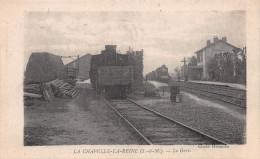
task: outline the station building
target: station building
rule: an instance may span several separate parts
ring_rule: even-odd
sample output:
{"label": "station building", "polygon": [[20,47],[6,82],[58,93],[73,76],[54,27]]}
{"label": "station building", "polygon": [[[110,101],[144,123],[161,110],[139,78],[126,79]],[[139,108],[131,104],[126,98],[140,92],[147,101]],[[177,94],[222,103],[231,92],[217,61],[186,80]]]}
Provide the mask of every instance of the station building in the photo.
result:
{"label": "station building", "polygon": [[215,36],[212,43],[210,40],[207,40],[206,42],[206,46],[202,48],[195,52],[195,53],[197,56],[197,66],[195,66],[189,67],[189,72],[191,72],[190,77],[190,79],[198,80],[205,79],[210,79],[209,73],[208,71],[207,64],[210,60],[212,58],[217,54],[223,53],[222,54],[227,52],[232,54],[233,60],[235,56],[235,55],[234,51],[239,49],[237,47],[227,42],[227,38],[226,37],[222,37],[222,39],[218,39],[218,38],[219,37]]}

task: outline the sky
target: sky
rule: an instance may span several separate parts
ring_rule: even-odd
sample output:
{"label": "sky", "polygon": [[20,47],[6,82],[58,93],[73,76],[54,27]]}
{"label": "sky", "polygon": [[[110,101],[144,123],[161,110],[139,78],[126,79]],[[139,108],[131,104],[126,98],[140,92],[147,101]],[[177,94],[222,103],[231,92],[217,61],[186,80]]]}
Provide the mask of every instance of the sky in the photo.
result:
{"label": "sky", "polygon": [[[195,55],[194,52],[205,46],[208,39],[212,41],[214,36],[218,36],[218,38],[227,37],[227,42],[239,48],[246,46],[246,11],[238,11],[220,12],[216,11],[190,12],[165,12],[161,11],[147,12],[119,12],[28,12],[25,17],[24,53],[25,67],[29,57],[32,52],[49,52],[57,55],[66,56],[73,56],[78,55],[82,56],[88,53],[93,54],[100,54],[101,50],[104,50],[105,45],[117,45],[117,50],[123,53],[131,47],[134,51],[144,50],[144,75],[154,70],[164,64],[168,67],[169,72],[173,72],[174,68],[184,64],[180,62],[185,56],[187,58]],[[64,59],[64,65],[72,60],[70,59]]]}

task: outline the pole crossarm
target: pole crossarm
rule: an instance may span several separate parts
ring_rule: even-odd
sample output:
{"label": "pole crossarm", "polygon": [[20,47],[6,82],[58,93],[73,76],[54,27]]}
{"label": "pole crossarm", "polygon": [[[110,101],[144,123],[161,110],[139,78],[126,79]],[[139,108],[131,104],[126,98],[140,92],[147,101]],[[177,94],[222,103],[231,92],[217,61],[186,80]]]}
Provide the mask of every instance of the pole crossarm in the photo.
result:
{"label": "pole crossarm", "polygon": [[185,58],[184,56],[184,58],[181,62],[185,63],[184,64],[185,67],[187,60]]}

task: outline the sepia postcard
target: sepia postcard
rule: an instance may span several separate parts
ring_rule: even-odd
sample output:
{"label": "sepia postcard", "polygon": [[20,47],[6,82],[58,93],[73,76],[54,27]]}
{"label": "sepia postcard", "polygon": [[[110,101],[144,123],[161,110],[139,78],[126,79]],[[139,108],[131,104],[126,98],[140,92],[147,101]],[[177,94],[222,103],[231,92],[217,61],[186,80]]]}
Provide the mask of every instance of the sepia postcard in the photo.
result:
{"label": "sepia postcard", "polygon": [[259,53],[260,3],[256,0],[248,1],[232,0],[224,1],[220,0],[162,1],[126,1],[122,0],[96,1],[17,1],[0,1],[0,58],[1,62],[0,77],[0,158],[104,158],[241,158],[260,159],[260,111],[259,106],[260,76]]}

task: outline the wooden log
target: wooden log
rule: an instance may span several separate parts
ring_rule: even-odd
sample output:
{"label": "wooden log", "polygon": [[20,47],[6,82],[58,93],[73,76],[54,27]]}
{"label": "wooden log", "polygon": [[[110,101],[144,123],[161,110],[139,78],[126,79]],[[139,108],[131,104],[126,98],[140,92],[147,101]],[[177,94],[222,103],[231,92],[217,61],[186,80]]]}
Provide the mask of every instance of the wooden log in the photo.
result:
{"label": "wooden log", "polygon": [[69,96],[72,96],[70,95],[74,92],[70,90],[71,91],[66,92],[65,94]]}
{"label": "wooden log", "polygon": [[58,80],[57,82],[51,84],[57,85],[63,82],[62,80]]}
{"label": "wooden log", "polygon": [[58,85],[63,82],[59,80],[60,81],[58,81],[52,84],[56,85]]}
{"label": "wooden log", "polygon": [[24,89],[24,90],[29,92],[30,91],[40,92],[40,89]]}
{"label": "wooden log", "polygon": [[72,89],[72,87],[70,86],[65,86],[67,87],[63,87],[60,89]]}
{"label": "wooden log", "polygon": [[68,84],[66,83],[65,83],[61,85],[60,88],[66,86]]}
{"label": "wooden log", "polygon": [[77,90],[73,91],[74,92],[70,95],[72,96],[77,93]]}
{"label": "wooden log", "polygon": [[39,86],[39,84],[29,84],[25,86],[33,86],[31,87],[35,86]]}
{"label": "wooden log", "polygon": [[25,92],[24,91],[24,95],[25,97],[38,98],[42,98],[42,95],[36,94]]}
{"label": "wooden log", "polygon": [[35,88],[39,87],[39,85],[26,85],[25,88]]}
{"label": "wooden log", "polygon": [[26,88],[39,88],[39,85],[35,85],[31,86],[32,85],[27,85],[23,87]]}
{"label": "wooden log", "polygon": [[24,87],[24,90],[40,90],[40,88],[38,87]]}
{"label": "wooden log", "polygon": [[58,91],[62,92],[66,90],[68,91],[72,89],[61,89]]}
{"label": "wooden log", "polygon": [[72,95],[72,99],[73,98],[78,95],[78,93],[74,93],[76,94]]}
{"label": "wooden log", "polygon": [[59,79],[56,79],[52,81],[49,83],[54,83],[59,81]]}
{"label": "wooden log", "polygon": [[64,82],[63,81],[55,86],[60,87],[61,87],[62,84],[63,86]]}
{"label": "wooden log", "polygon": [[26,87],[25,85],[24,90],[26,92],[38,94],[40,94],[41,91],[39,86],[37,87]]}
{"label": "wooden log", "polygon": [[44,97],[46,101],[52,101],[51,95],[48,89],[45,84],[41,84],[40,87],[41,85],[41,90]]}
{"label": "wooden log", "polygon": [[36,86],[32,86],[34,87],[30,86],[24,86],[24,88],[31,89],[36,89],[38,87]]}
{"label": "wooden log", "polygon": [[70,84],[65,82],[65,85],[62,87],[66,87],[70,86]]}
{"label": "wooden log", "polygon": [[73,91],[73,89],[72,89],[68,91],[67,90],[66,94],[71,94]]}
{"label": "wooden log", "polygon": [[58,80],[57,79],[44,83],[47,84],[51,84],[56,82]]}
{"label": "wooden log", "polygon": [[69,92],[71,93],[66,93],[71,97],[74,92]]}
{"label": "wooden log", "polygon": [[57,80],[57,81],[51,83],[51,84],[56,85],[61,82],[61,80]]}
{"label": "wooden log", "polygon": [[68,90],[65,90],[60,93],[63,94],[64,94],[68,92]]}

